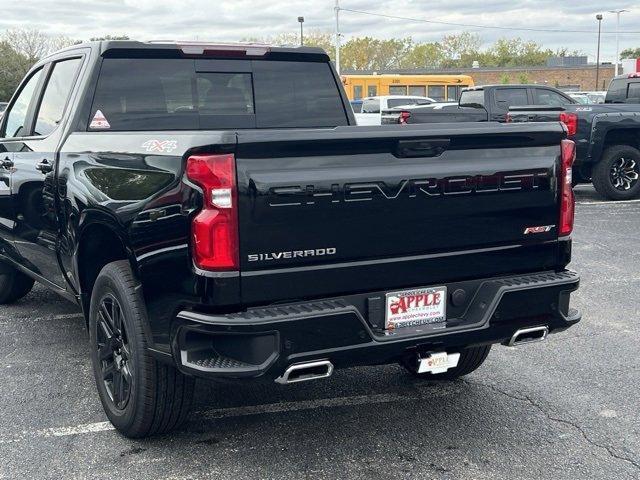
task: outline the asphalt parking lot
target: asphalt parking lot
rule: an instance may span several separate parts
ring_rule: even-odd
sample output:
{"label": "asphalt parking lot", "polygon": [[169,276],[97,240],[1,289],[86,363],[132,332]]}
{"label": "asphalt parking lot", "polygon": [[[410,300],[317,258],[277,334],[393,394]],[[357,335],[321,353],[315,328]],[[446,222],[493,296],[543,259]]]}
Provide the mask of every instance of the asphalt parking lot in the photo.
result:
{"label": "asphalt parking lot", "polygon": [[0,478],[160,478],[183,479],[285,478],[602,479],[640,479],[640,311],[640,202],[618,203],[602,202],[590,187],[579,187],[573,268],[582,274],[582,287],[573,297],[573,305],[584,311],[581,324],[542,343],[517,348],[495,347],[484,366],[464,379],[451,383],[420,383],[396,366],[340,370],[329,380],[289,386],[269,385],[239,386],[198,383],[197,404],[189,424],[176,434],[135,442],[117,435],[106,421],[91,376],[84,325],[76,307],[39,287],[17,304],[0,308]]}

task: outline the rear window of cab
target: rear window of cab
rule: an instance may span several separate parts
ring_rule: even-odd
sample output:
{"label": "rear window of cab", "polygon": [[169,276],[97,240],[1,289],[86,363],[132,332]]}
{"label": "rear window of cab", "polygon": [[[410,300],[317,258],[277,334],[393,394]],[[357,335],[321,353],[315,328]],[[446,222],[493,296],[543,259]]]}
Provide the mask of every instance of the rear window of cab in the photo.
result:
{"label": "rear window of cab", "polygon": [[102,64],[89,120],[89,131],[190,130],[240,128],[285,128],[300,127],[315,128],[348,125],[348,118],[332,71],[326,62],[299,62],[256,60],[199,60],[176,58],[169,59],[147,58],[104,58]]}

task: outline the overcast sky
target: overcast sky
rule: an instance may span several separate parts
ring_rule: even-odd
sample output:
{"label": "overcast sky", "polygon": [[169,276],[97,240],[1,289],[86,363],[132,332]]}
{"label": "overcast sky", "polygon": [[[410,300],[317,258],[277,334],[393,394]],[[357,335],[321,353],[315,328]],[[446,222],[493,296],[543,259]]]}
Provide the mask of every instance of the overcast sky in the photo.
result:
{"label": "overcast sky", "polygon": [[[0,0],[0,30],[13,27],[36,28],[52,34],[61,34],[80,39],[109,34],[126,34],[135,39],[192,39],[234,41],[249,37],[260,37],[298,31],[297,16],[304,15],[306,29],[332,30],[334,26],[334,0],[54,0],[29,0],[22,2]],[[410,36],[419,41],[437,41],[445,34],[467,30],[479,33],[486,45],[501,37],[519,37],[536,41],[550,48],[566,47],[580,50],[594,59],[597,45],[597,13],[604,13],[602,45],[601,58],[605,61],[614,61],[615,54],[615,15],[605,11],[626,8],[632,12],[622,14],[620,30],[637,32],[620,35],[620,48],[640,47],[640,2],[608,0],[402,0],[384,1],[366,0],[340,0],[341,7],[376,13],[448,22],[505,27],[559,30],[561,32],[539,32],[457,27],[370,16],[346,11],[341,12],[341,30],[346,38],[366,35],[384,38]],[[592,33],[571,33],[566,30],[585,30]]]}

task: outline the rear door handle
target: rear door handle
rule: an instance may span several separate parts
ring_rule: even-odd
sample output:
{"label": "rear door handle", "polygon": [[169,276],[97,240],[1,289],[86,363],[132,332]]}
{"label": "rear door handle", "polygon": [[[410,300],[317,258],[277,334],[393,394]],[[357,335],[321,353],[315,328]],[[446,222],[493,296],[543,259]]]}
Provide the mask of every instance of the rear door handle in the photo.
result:
{"label": "rear door handle", "polygon": [[8,157],[7,157],[1,161],[0,164],[3,168],[8,170],[14,166],[14,162]]}
{"label": "rear door handle", "polygon": [[43,159],[41,162],[36,165],[36,169],[43,173],[49,173],[53,170],[53,166],[47,159]]}

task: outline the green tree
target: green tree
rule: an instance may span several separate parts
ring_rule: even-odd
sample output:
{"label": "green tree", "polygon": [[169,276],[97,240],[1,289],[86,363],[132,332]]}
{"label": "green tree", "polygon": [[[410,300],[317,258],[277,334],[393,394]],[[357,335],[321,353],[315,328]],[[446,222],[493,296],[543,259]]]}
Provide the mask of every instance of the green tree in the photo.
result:
{"label": "green tree", "polygon": [[445,35],[441,43],[444,55],[443,67],[458,67],[471,66],[474,60],[478,59],[482,41],[479,35],[466,32],[455,35]]}
{"label": "green tree", "polygon": [[521,72],[518,76],[518,82],[521,84],[527,84],[530,82],[528,74],[524,72]]}
{"label": "green tree", "polygon": [[577,56],[584,56],[584,52],[583,52],[579,50],[569,50],[568,48],[565,47],[561,48],[557,48],[553,55],[556,56],[560,57]]}
{"label": "green tree", "polygon": [[[333,33],[315,30],[304,33],[304,46],[322,48],[333,59],[335,50]],[[241,40],[243,42],[266,43],[271,45],[290,46],[298,46],[300,43],[300,34],[292,32],[280,34],[276,36],[262,37],[246,37]]]}
{"label": "green tree", "polygon": [[361,70],[381,70],[403,68],[407,67],[406,59],[415,46],[410,38],[382,40],[369,37],[359,37],[357,38],[352,38],[343,45],[341,51],[341,68]]}
{"label": "green tree", "polygon": [[503,73],[500,77],[500,83],[503,84],[510,84],[511,82],[511,78],[509,74],[505,73]]}
{"label": "green tree", "polygon": [[90,41],[99,41],[120,40],[130,40],[129,36],[125,34],[126,35],[107,35],[99,37],[92,37],[91,36]]}
{"label": "green tree", "polygon": [[0,41],[0,101],[8,101],[24,76],[31,66],[33,62],[28,58],[22,54],[16,51],[5,41]]}
{"label": "green tree", "polygon": [[443,37],[442,45],[445,55],[450,58],[458,58],[466,55],[475,53],[479,51],[482,43],[482,41],[479,35],[468,32],[462,32],[464,33],[453,35],[447,35]]}
{"label": "green tree", "polygon": [[620,54],[620,58],[623,59],[631,59],[640,58],[640,47],[636,47],[638,48],[628,48],[623,50]]}
{"label": "green tree", "polygon": [[508,39],[506,38],[500,38],[484,52],[484,66],[505,67],[532,66],[544,65],[549,57],[553,55],[552,50],[544,49],[537,42],[525,41],[519,38]]}
{"label": "green tree", "polygon": [[[533,41],[527,41],[520,38],[502,38],[482,49],[482,39],[478,34],[464,32],[459,34],[447,35],[439,42],[416,43],[410,37],[397,39],[380,39],[373,37],[354,37],[342,42],[341,53],[341,68],[349,70],[366,70],[383,71],[389,69],[434,68],[470,68],[476,60],[483,67],[520,67],[544,65],[550,56],[580,55],[580,51],[571,51],[566,48],[558,49],[554,52]],[[333,33],[324,31],[316,31],[305,35],[305,44],[323,48],[333,60],[335,50]],[[259,41],[274,44],[299,45],[299,32],[292,32],[260,40],[256,38],[246,40]]]}
{"label": "green tree", "polygon": [[51,36],[47,35],[36,29],[8,29],[2,36],[2,40],[9,44],[12,49],[25,57],[32,63],[34,63],[43,57],[49,54],[77,43],[76,41],[63,35]]}
{"label": "green tree", "polygon": [[415,44],[402,61],[402,68],[436,68],[441,66],[444,60],[445,56],[442,45],[437,42],[432,43],[423,43]]}

